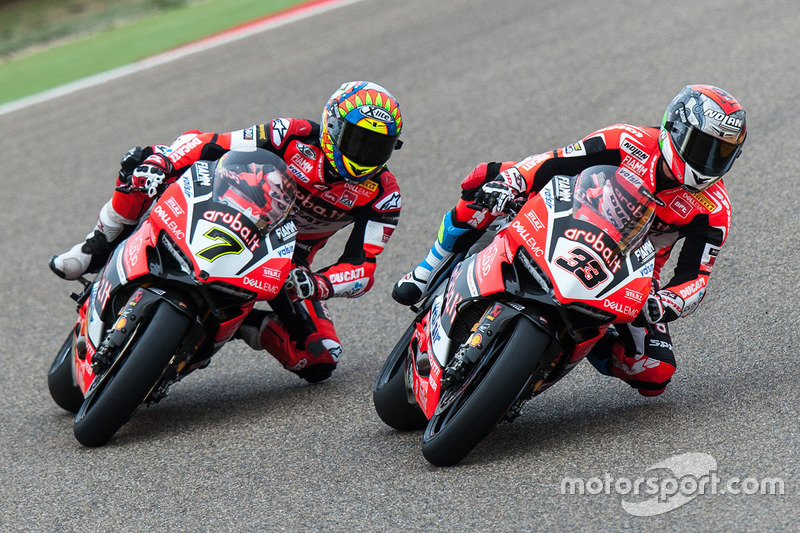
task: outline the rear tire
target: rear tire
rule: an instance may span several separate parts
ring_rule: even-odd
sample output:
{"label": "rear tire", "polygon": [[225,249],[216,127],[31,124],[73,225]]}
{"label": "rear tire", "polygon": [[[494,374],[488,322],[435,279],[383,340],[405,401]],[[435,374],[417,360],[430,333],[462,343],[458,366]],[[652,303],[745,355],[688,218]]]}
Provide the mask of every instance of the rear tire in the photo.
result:
{"label": "rear tire", "polygon": [[420,408],[415,404],[409,403],[406,391],[405,378],[405,366],[408,348],[416,328],[416,322],[412,322],[391,353],[384,364],[377,378],[373,388],[373,401],[376,411],[383,422],[395,429],[402,431],[409,431],[420,430],[426,427],[428,420]]}
{"label": "rear tire", "polygon": [[133,339],[129,353],[116,371],[111,375],[96,389],[88,394],[76,417],[74,425],[74,435],[81,444],[92,447],[105,445],[123,425],[127,422],[157,385],[190,325],[189,318],[167,303],[162,302],[148,323],[143,324],[137,339]]}
{"label": "rear tire", "polygon": [[[435,466],[450,466],[460,461],[489,434],[519,397],[539,366],[541,355],[550,339],[548,335],[523,318],[515,326],[508,341],[488,367],[480,370],[469,385],[443,412],[434,414],[429,423],[423,436],[422,451],[425,458]],[[484,357],[492,357],[491,352]]]}
{"label": "rear tire", "polygon": [[48,372],[48,386],[51,396],[57,405],[65,410],[74,414],[78,412],[84,400],[83,394],[74,379],[72,360],[73,358],[73,343],[74,333],[70,332],[55,358]]}

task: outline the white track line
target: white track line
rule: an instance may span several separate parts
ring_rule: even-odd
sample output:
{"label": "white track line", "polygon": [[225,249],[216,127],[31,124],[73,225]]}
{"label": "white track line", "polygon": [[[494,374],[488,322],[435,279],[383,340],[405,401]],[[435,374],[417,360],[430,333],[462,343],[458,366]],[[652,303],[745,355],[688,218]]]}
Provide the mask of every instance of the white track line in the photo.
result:
{"label": "white track line", "polygon": [[128,65],[116,68],[84,78],[26,97],[0,105],[0,116],[88,88],[182,58],[192,54],[246,38],[253,35],[279,27],[347,5],[355,3],[362,0],[321,0],[300,5],[274,15],[265,17],[257,20],[188,44],[158,54]]}

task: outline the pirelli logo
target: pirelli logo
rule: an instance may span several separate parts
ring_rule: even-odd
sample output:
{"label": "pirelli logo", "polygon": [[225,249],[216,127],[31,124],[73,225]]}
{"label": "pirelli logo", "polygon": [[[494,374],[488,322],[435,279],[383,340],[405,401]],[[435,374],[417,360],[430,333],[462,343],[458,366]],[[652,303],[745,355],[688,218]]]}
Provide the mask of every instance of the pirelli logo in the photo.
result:
{"label": "pirelli logo", "polygon": [[702,192],[691,193],[691,195],[705,208],[710,212],[716,211],[717,206],[711,199]]}
{"label": "pirelli logo", "polygon": [[371,180],[369,180],[364,182],[359,185],[360,187],[368,190],[373,192],[377,190],[378,188],[378,184]]}

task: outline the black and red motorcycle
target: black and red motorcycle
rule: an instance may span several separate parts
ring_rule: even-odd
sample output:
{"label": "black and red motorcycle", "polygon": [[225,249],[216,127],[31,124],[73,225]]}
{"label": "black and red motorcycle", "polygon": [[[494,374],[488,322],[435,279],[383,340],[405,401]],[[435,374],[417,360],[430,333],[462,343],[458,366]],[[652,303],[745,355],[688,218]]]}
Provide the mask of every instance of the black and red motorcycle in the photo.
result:
{"label": "black and red motorcycle", "polygon": [[557,175],[537,194],[513,208],[497,229],[465,254],[460,254],[434,274],[421,302],[411,308],[417,314],[383,366],[373,387],[373,401],[379,417],[388,425],[399,430],[424,429],[421,452],[434,465],[453,465],[466,456],[499,422],[514,420],[525,402],[538,395],[569,373],[589,352],[612,324],[635,321],[650,291],[655,251],[646,235],[653,218],[656,199],[641,178],[622,167],[600,166],[589,168],[576,177]]}
{"label": "black and red motorcycle", "polygon": [[288,217],[295,199],[295,186],[280,158],[264,149],[247,152],[229,152],[218,161],[198,161],[164,191],[134,232],[118,246],[92,283],[81,277],[84,289],[73,297],[77,302],[78,318],[47,374],[51,396],[60,407],[75,414],[74,435],[85,446],[104,446],[142,405],[156,403],[166,396],[169,386],[210,363],[210,359],[233,335],[255,302],[286,294],[282,287],[290,270],[297,230]]}

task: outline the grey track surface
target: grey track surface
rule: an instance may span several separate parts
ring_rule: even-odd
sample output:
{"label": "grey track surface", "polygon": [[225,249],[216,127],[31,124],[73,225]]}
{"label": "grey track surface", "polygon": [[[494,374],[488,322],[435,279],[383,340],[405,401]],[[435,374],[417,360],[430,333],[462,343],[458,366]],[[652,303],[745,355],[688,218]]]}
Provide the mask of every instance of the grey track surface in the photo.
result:
{"label": "grey track surface", "polygon": [[[800,5],[793,0],[633,1],[367,0],[332,12],[24,110],[0,116],[3,252],[0,262],[3,310],[0,316],[3,404],[0,420],[0,531],[498,530],[800,530],[798,404],[797,238],[798,114]],[[420,456],[420,433],[400,434],[383,426],[372,408],[371,386],[381,363],[413,315],[390,300],[391,285],[427,251],[443,213],[453,205],[461,178],[479,161],[518,159],[576,141],[590,131],[616,122],[657,125],[669,99],[687,83],[715,83],[733,93],[749,112],[749,140],[727,182],[734,209],[733,227],[700,312],[673,326],[679,369],[667,392],[657,399],[642,398],[621,382],[597,375],[587,364],[528,406],[516,423],[499,427],[460,466],[436,470]],[[46,386],[46,370],[75,317],[70,285],[49,274],[47,260],[84,236],[111,190],[119,156],[133,144],[168,142],[188,128],[228,131],[283,115],[318,119],[322,104],[341,81],[371,78],[397,95],[405,115],[404,148],[390,162],[405,195],[402,222],[379,262],[378,281],[366,297],[331,304],[347,353],[331,381],[310,387],[279,367],[269,355],[231,343],[208,368],[176,386],[164,402],[141,412],[103,449],[84,449],[73,439],[71,418],[51,401]],[[717,460],[720,479],[781,477],[785,495],[705,494],[660,517],[634,517],[623,511],[620,494],[561,495],[562,478],[643,478],[651,465],[685,451],[710,454]],[[341,241],[335,240],[319,263],[335,259]]]}

